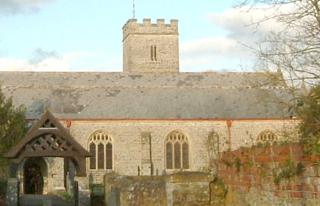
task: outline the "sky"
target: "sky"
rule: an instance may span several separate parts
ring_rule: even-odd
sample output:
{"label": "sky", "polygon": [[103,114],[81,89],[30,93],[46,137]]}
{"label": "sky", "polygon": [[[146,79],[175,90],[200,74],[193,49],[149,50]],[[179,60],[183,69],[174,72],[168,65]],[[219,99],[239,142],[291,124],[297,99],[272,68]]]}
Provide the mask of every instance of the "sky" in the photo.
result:
{"label": "sky", "polygon": [[[132,0],[111,1],[101,0],[0,0],[0,70],[39,71],[122,71],[122,27],[128,19],[133,17]],[[259,39],[259,33],[249,28],[250,23],[257,14],[240,11],[239,8],[233,7],[238,4],[233,0],[199,0],[195,1],[177,0],[163,0],[159,1],[141,0],[135,0],[135,11],[138,22],[142,22],[143,18],[150,18],[155,23],[157,18],[165,19],[168,24],[171,19],[179,19],[180,59],[180,71],[185,72],[218,71],[250,71],[255,60],[253,55],[247,45],[252,43]]]}

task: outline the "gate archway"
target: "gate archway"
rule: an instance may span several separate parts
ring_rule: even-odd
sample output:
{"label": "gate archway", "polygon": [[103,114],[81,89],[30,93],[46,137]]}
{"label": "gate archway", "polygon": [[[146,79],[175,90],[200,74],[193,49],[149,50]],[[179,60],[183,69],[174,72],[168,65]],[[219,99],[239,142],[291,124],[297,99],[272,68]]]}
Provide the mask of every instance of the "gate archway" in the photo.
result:
{"label": "gate archway", "polygon": [[24,182],[23,184],[24,190],[24,194],[43,194],[45,185],[44,178],[48,177],[48,170],[47,165],[43,158],[28,158],[24,164],[23,171],[23,178]]}

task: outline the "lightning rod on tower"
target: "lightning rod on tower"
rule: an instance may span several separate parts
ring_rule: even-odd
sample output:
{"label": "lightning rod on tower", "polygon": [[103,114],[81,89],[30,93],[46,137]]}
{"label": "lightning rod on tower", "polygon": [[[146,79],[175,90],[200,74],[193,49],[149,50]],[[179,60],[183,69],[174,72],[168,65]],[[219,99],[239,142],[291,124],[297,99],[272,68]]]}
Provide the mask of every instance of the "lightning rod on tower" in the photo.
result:
{"label": "lightning rod on tower", "polygon": [[133,0],[133,19],[135,19],[135,0]]}

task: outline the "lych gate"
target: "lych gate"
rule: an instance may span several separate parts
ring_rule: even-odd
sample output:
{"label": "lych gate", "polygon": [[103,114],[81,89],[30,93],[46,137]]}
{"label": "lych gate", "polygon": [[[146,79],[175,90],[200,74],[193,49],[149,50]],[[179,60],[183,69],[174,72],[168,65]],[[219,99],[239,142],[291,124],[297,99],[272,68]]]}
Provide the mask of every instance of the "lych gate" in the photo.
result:
{"label": "lych gate", "polygon": [[[20,192],[24,194],[45,194],[49,192],[54,192],[55,188],[66,189],[66,180],[69,173],[70,172],[65,169],[74,168],[76,177],[86,177],[86,158],[90,156],[89,152],[84,149],[70,134],[68,130],[61,124],[48,110],[41,118],[28,132],[25,137],[6,154],[7,158],[11,159],[15,169],[13,171],[11,175],[19,180],[20,184]],[[59,170],[50,167],[53,165],[55,167],[59,166]],[[48,171],[52,171],[53,171],[48,176]],[[62,183],[59,186],[57,182]]]}

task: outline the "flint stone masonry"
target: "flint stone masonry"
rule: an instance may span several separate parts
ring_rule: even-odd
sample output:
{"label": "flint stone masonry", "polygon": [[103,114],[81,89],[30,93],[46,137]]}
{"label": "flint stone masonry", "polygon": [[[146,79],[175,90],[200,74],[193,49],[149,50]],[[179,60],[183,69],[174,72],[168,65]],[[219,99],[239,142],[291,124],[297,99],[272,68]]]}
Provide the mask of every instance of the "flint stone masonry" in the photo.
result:
{"label": "flint stone masonry", "polygon": [[230,148],[232,151],[237,149],[241,147],[246,147],[257,144],[257,138],[260,133],[267,130],[272,131],[278,138],[278,142],[295,142],[299,141],[298,131],[297,127],[300,121],[292,119],[293,120],[274,120],[271,119],[267,120],[255,120],[257,121],[252,120],[232,121],[230,130],[231,136],[231,143]]}
{"label": "flint stone masonry", "polygon": [[17,206],[18,204],[18,198],[19,200],[18,193],[18,179],[14,178],[9,178],[7,184],[6,201],[6,206]]}
{"label": "flint stone masonry", "polygon": [[46,158],[48,165],[48,182],[52,184],[48,185],[48,191],[49,193],[57,190],[63,190],[65,189],[64,184],[64,159],[62,158]]}
{"label": "flint stone masonry", "polygon": [[[165,140],[169,133],[175,130],[181,131],[187,136],[189,144],[190,155],[189,159],[190,169],[187,171],[206,171],[209,162],[207,142],[209,134],[214,130],[219,136],[220,151],[227,151],[231,145],[232,150],[245,146],[256,144],[256,137],[263,131],[267,129],[276,133],[279,141],[285,141],[289,139],[282,134],[291,131],[294,126],[298,124],[297,120],[252,120],[232,121],[231,130],[231,142],[229,143],[228,125],[226,121],[208,120],[198,121],[186,120],[182,121],[174,120],[142,120],[138,121],[132,120],[99,120],[94,121],[84,120],[73,120],[69,129],[71,134],[84,148],[88,149],[89,136],[98,130],[102,130],[112,138],[113,150],[113,170],[89,170],[89,160],[87,160],[87,174],[94,183],[102,183],[104,175],[113,171],[121,175],[126,175],[133,176],[138,175],[138,167],[142,168],[140,175],[150,175],[150,168],[145,164],[149,157],[148,151],[149,147],[147,143],[142,151],[141,135],[149,131],[152,138],[152,159],[154,167],[154,173],[159,175],[171,173],[177,171],[165,169]],[[67,124],[63,120],[62,124]],[[290,142],[294,138],[289,138]]]}

